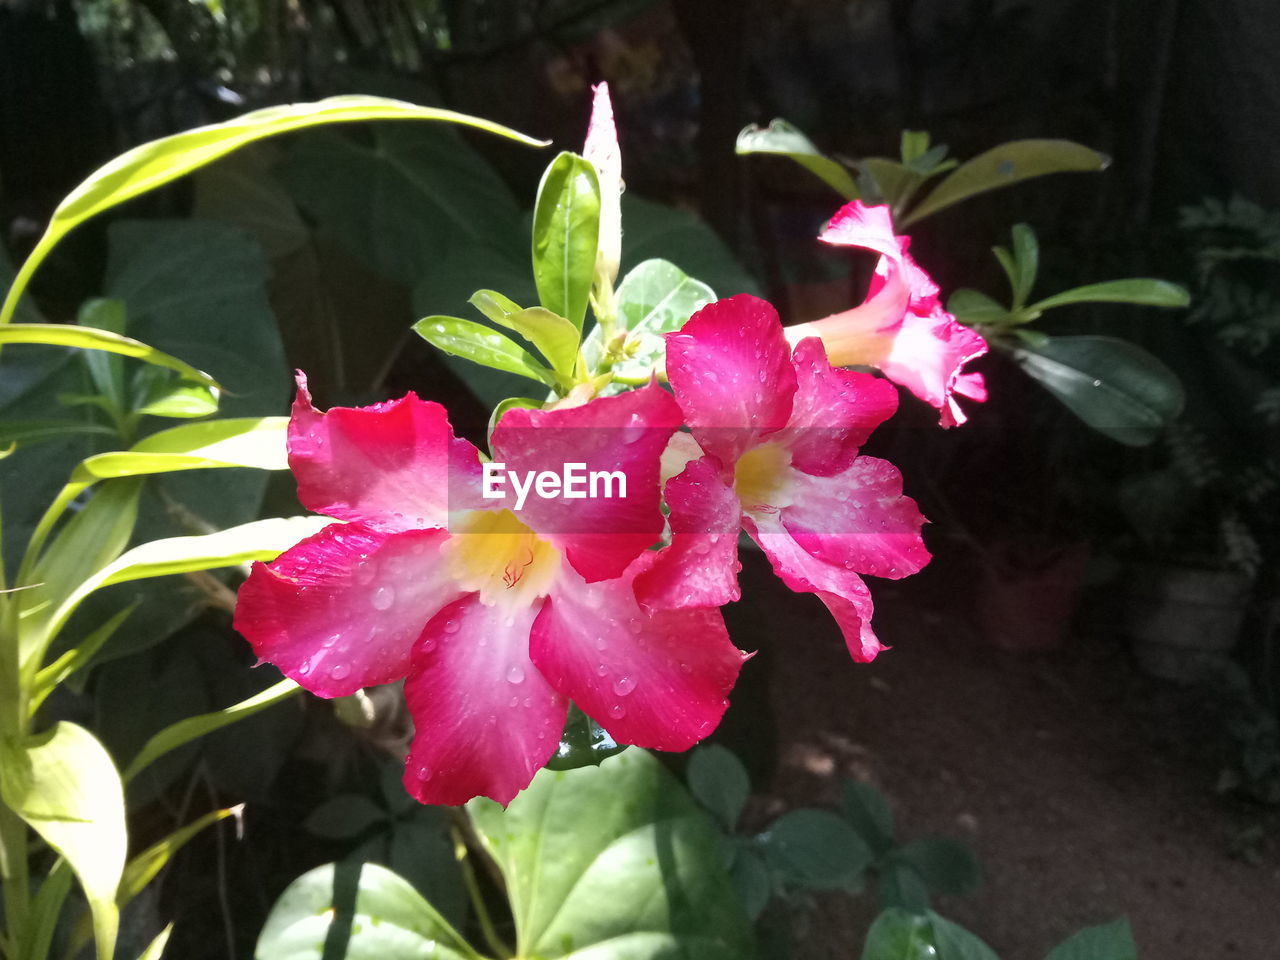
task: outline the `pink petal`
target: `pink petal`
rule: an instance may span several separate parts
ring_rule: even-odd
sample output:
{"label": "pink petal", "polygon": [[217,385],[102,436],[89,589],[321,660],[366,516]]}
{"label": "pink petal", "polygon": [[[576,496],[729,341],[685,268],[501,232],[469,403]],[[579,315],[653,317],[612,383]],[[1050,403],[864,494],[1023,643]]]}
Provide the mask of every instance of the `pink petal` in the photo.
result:
{"label": "pink petal", "polygon": [[797,377],[790,361],[790,351],[775,309],[766,302],[750,295],[739,295],[711,303],[695,313],[677,333],[667,334],[666,372],[690,428],[703,449],[719,458],[727,466],[732,465],[743,452],[786,425],[791,413]]}
{"label": "pink petal", "polygon": [[620,259],[621,241],[620,204],[623,186],[621,172],[621,156],[608,85],[602,82],[594,87],[593,107],[583,154],[596,168],[601,192],[598,261],[608,273],[611,280],[616,277]]}
{"label": "pink petal", "polygon": [[806,473],[827,476],[843,471],[853,462],[857,452],[877,426],[893,415],[898,405],[897,392],[889,382],[869,374],[833,368],[828,360],[821,340],[815,337],[803,340],[795,348],[792,358],[799,382],[787,431],[793,466]]}
{"label": "pink petal", "polygon": [[963,424],[967,419],[967,414],[958,402],[957,397],[961,396],[983,403],[988,397],[984,375],[977,372],[962,372],[957,379],[947,405],[942,411],[941,422],[944,427],[951,427]]}
{"label": "pink petal", "polygon": [[[581,406],[548,410],[509,409],[490,437],[495,461],[502,461],[510,471],[547,470],[562,474],[565,463],[585,464],[584,471],[621,471],[626,477],[626,496],[603,497],[579,499],[542,499],[531,492],[516,516],[533,530],[562,549],[570,564],[589,581],[618,577],[637,556],[658,540],[664,527],[660,506],[660,468],[662,453],[681,420],[680,409],[670,395],[653,383],[646,387],[611,397],[597,398]],[[504,503],[514,511],[514,499]]]}
{"label": "pink petal", "polygon": [[712,732],[728,705],[727,697],[747,656],[732,645],[718,609],[645,612],[634,598],[632,580],[650,561],[646,554],[621,578],[588,585],[569,569],[543,607],[533,627],[530,648],[533,661],[551,684],[604,727],[617,742],[670,751],[686,750]]}
{"label": "pink petal", "polygon": [[858,662],[871,662],[882,648],[871,626],[873,606],[869,590],[857,574],[841,566],[833,565],[806,552],[775,517],[756,515],[745,518],[744,526],[769,559],[776,573],[794,591],[815,593],[832,612],[841,630],[852,658]]}
{"label": "pink petal", "polygon": [[951,421],[964,422],[965,416],[958,408],[951,409],[951,398],[962,378],[966,378],[966,389],[973,390],[973,374],[963,374],[963,367],[970,361],[986,353],[988,348],[982,336],[972,329],[961,324],[939,304],[935,304],[928,314],[909,313],[894,340],[892,348],[880,367],[889,378],[903,385],[918,397],[942,411],[944,424],[949,425],[947,410],[951,410]]}
{"label": "pink petal", "polygon": [[288,431],[289,464],[298,484],[299,499],[310,510],[340,519],[361,521],[385,530],[403,530],[445,526],[448,504],[450,471],[474,477],[479,469],[475,447],[453,437],[444,407],[409,394],[398,400],[356,408],[335,407],[324,413],[313,408],[304,373],[297,372],[298,391]]}
{"label": "pink petal", "polygon": [[416,730],[407,761],[404,782],[407,790],[424,804],[459,805],[477,796],[487,796],[505,805],[524,788],[557,748],[567,714],[567,702],[547,684],[528,658],[529,632],[540,605],[484,605],[472,594],[458,600],[433,617],[414,648],[412,670],[405,684],[405,696]]}
{"label": "pink petal", "polygon": [[741,506],[732,486],[722,479],[718,463],[710,457],[690,461],[682,473],[668,482],[665,489],[665,498],[669,507],[672,542],[657,553],[647,568],[635,578],[636,597],[647,608],[674,609],[690,607],[717,607],[740,598],[737,574],[741,567],[738,557],[738,535],[741,528]]}
{"label": "pink petal", "polygon": [[902,476],[895,466],[885,461],[865,456],[857,458],[849,469],[835,477],[815,477],[796,472],[792,478],[790,491],[792,503],[781,511],[781,523],[803,549],[820,559],[863,574],[897,579],[919,572],[931,559],[919,532],[926,521],[913,500],[902,495]]}
{"label": "pink petal", "polygon": [[827,224],[819,237],[821,241],[832,245],[861,247],[879,253],[885,257],[897,260],[902,254],[900,238],[895,235],[891,209],[888,205],[867,206],[861,200],[855,200],[840,208]]}
{"label": "pink petal", "polygon": [[409,531],[390,533],[359,524],[332,524],[293,547],[269,564],[255,563],[246,582],[240,587],[233,626],[250,641],[257,655],[312,692],[327,698],[349,695],[363,687],[387,683],[403,677],[408,672],[411,649],[431,616],[458,595],[438,551],[447,534],[442,531]]}

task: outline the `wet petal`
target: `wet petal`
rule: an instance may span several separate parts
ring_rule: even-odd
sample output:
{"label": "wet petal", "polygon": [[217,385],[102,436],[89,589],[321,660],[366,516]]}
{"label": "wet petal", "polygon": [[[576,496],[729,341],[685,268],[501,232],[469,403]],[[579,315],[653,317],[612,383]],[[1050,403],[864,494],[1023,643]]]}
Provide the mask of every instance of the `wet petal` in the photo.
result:
{"label": "wet petal", "polygon": [[744,520],[744,526],[769,559],[776,573],[794,591],[815,593],[833,614],[841,630],[851,657],[858,662],[870,662],[883,648],[871,627],[873,605],[870,593],[862,579],[854,572],[812,556],[801,547],[775,517],[755,516]]}
{"label": "wet petal", "polygon": [[347,696],[361,688],[398,680],[408,672],[412,647],[433,614],[459,594],[442,563],[439,548],[448,535],[441,531],[411,531],[389,533],[358,524],[332,524],[290,549],[269,564],[256,563],[239,592],[233,627],[248,639],[259,658],[274,665],[305,688],[324,697]]}
{"label": "wet petal", "polygon": [[944,425],[949,426],[964,422],[965,414],[954,404],[953,396],[963,382],[966,396],[985,395],[985,388],[981,386],[981,375],[962,372],[965,365],[987,352],[988,346],[980,334],[959,322],[936,303],[928,314],[909,312],[896,336],[890,354],[880,363],[880,369],[891,379],[903,385],[918,397],[941,411]]}
{"label": "wet petal", "polygon": [[848,468],[874,429],[895,413],[898,403],[897,392],[889,382],[866,373],[833,368],[829,363],[820,338],[807,338],[795,347],[793,357],[798,383],[792,416],[787,428],[787,443],[793,454],[793,466],[809,474],[829,476]]}
{"label": "wet petal", "polygon": [[713,302],[695,313],[678,332],[667,335],[666,371],[691,431],[705,451],[718,457],[727,466],[732,465],[743,452],[786,425],[791,413],[797,378],[790,359],[790,350],[774,307],[751,295],[741,295]]}
{"label": "wet petal", "polygon": [[567,702],[549,686],[529,660],[529,631],[539,607],[535,603],[514,609],[484,605],[473,593],[456,601],[433,617],[414,648],[412,670],[405,685],[406,702],[415,724],[415,734],[406,763],[404,782],[407,790],[424,804],[461,805],[476,796],[487,796],[505,805],[530,782],[556,749],[567,714]]}
{"label": "wet petal", "polygon": [[299,498],[308,509],[340,519],[364,522],[387,531],[443,527],[447,520],[450,471],[476,478],[479,468],[477,454],[471,444],[453,437],[445,409],[437,403],[422,401],[412,393],[394,401],[356,408],[335,407],[323,413],[312,406],[305,375],[297,372],[298,391],[288,431],[289,464],[298,484]]}
{"label": "wet petal", "polygon": [[891,463],[871,457],[858,457],[850,468],[834,477],[815,477],[797,472],[792,478],[790,491],[793,502],[781,511],[781,522],[802,549],[823,560],[863,574],[897,579],[919,572],[931,559],[920,534],[925,520],[914,500],[903,495],[901,473]]}
{"label": "wet petal", "polygon": [[660,550],[646,568],[635,579],[636,597],[648,608],[673,609],[691,607],[717,607],[740,598],[737,574],[741,567],[738,557],[738,537],[741,526],[741,506],[732,486],[722,479],[718,461],[705,457],[688,463],[683,472],[668,482],[665,489],[665,498],[670,510],[671,544]]}
{"label": "wet petal", "polygon": [[640,554],[660,538],[663,526],[660,504],[660,467],[662,454],[681,420],[680,409],[670,395],[654,384],[613,397],[598,398],[578,407],[537,411],[514,408],[506,413],[492,435],[493,460],[503,462],[510,471],[549,471],[561,476],[567,463],[581,464],[584,473],[618,473],[625,478],[625,497],[617,478],[596,484],[596,496],[541,498],[532,489],[520,510],[510,496],[504,503],[522,522],[563,551],[569,563],[589,581],[617,577]]}
{"label": "wet petal", "polygon": [[731,644],[718,608],[647,612],[635,601],[632,580],[651,560],[646,554],[621,578],[587,585],[569,569],[547,600],[533,627],[530,646],[532,659],[549,682],[607,730],[620,743],[673,751],[687,749],[714,731],[728,705],[727,697],[747,656]]}

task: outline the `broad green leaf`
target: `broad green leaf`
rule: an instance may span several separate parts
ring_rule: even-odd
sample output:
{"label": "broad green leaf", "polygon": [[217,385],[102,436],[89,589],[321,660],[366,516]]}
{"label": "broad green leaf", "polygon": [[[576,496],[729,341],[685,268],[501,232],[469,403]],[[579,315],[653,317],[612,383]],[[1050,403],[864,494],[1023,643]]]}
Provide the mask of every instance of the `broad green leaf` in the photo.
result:
{"label": "broad green leaf", "polygon": [[93,915],[93,927],[99,960],[112,960],[119,920],[115,898],[125,861],[127,838],[121,782],[110,756],[93,735],[75,724],[63,721],[21,747],[6,745],[0,789],[4,802],[70,864],[81,884]]}
{"label": "broad green leaf", "polygon": [[127,783],[150,764],[171,751],[197,738],[208,734],[255,714],[293,696],[300,688],[296,682],[286,679],[247,699],[224,709],[187,718],[169,726],[152,736],[126,768],[122,778]]}
{"label": "broad green leaf", "polygon": [[218,397],[212,394],[210,390],[200,385],[174,381],[166,376],[148,379],[138,403],[137,412],[141,414],[179,419],[193,419],[212,415],[218,411]]}
{"label": "broad green leaf", "polygon": [[943,180],[901,220],[900,226],[905,227],[977,194],[1007,186],[1027,179],[1055,173],[1101,171],[1110,163],[1109,157],[1072,141],[1044,139],[1027,139],[1002,144],[962,164]]}
{"label": "broad green leaf", "polygon": [[1187,307],[1191,301],[1187,290],[1179,285],[1162,280],[1147,278],[1132,278],[1085,285],[1046,298],[1030,306],[1030,310],[1041,311],[1069,304],[1092,302],[1108,302],[1127,303],[1170,308]]}
{"label": "broad green leaf", "polygon": [[148,363],[176,371],[187,381],[204,386],[214,391],[220,390],[216,381],[207,374],[142,342],[104,330],[76,325],[11,323],[0,327],[0,346],[10,343],[41,344],[104,351],[143,360]]}
{"label": "broad green leaf", "polygon": [[302,825],[307,831],[317,836],[333,839],[343,839],[357,836],[377,823],[385,823],[389,821],[388,811],[374,803],[363,794],[347,793],[328,798],[310,813]]}
{"label": "broad green leaf", "polygon": [[508,337],[476,322],[450,316],[430,316],[418,321],[411,328],[421,337],[442,351],[478,364],[539,381],[553,388],[558,384],[554,373],[542,365],[529,353]]}
{"label": "broad green leaf", "polygon": [[557,771],[573,770],[589,765],[597,766],[607,759],[628,749],[628,745],[619,743],[596,721],[587,715],[575,704],[571,704],[557,747],[547,762],[547,769]]}
{"label": "broad green leaf", "polygon": [[919,131],[903,130],[900,139],[900,155],[902,164],[912,164],[926,155],[930,149],[931,135],[926,131]]}
{"label": "broad green leaf", "polygon": [[81,601],[93,591],[112,584],[173,574],[214,569],[259,560],[270,560],[305,537],[317,532],[332,521],[325,517],[302,516],[259,520],[205,535],[169,538],[142,544],[129,550],[82,582],[58,608],[53,620],[55,632]]}
{"label": "broad green leaf", "polygon": [[288,470],[286,439],[289,417],[278,417],[232,418],[177,426],[151,435],[134,444],[128,451],[104,453],[88,458],[78,466],[72,476],[72,482],[89,483],[100,479],[185,470],[233,467],[246,467],[264,470]]}
{"label": "broad green leaf", "polygon": [[921,913],[930,906],[930,891],[923,878],[913,866],[896,858],[892,854],[878,866],[877,889],[881,909],[899,908],[914,913]]}
{"label": "broad green leaf", "polygon": [[754,922],[760,915],[768,904],[773,895],[773,881],[766,863],[759,855],[750,849],[740,848],[736,853],[731,869],[731,878],[747,918]]}
{"label": "broad green leaf", "polygon": [[[627,331],[623,358],[612,367],[615,376],[626,382],[646,381],[655,368],[663,365],[665,357],[665,342],[663,334],[679,330],[692,314],[717,298],[712,289],[666,260],[655,259],[642,262],[627,273],[616,292],[619,325]],[[593,328],[584,347],[584,355],[592,368],[596,368],[603,357],[605,346],[602,341],[602,327]]]}
{"label": "broad green leaf", "polygon": [[942,836],[928,836],[914,840],[895,851],[894,857],[911,865],[932,892],[947,895],[962,895],[974,891],[981,885],[983,877],[981,864],[967,845],[953,838]]}
{"label": "broad green leaf", "polygon": [[[124,410],[126,400],[123,363],[120,355],[99,351],[87,351],[81,357],[89,371],[97,392],[105,398],[110,406],[118,410]],[[83,302],[77,314],[77,323],[82,326],[105,330],[120,335],[126,334],[127,321],[125,305],[117,299],[95,298]]]}
{"label": "broad green leaf", "polygon": [[873,860],[871,850],[849,823],[832,812],[814,809],[798,809],[784,814],[776,820],[762,836],[766,854],[773,867],[792,882],[814,889],[837,889],[856,890],[861,888],[863,875]]}
{"label": "broad green leaf", "polygon": [[938,960],[999,960],[996,954],[985,942],[969,931],[929,910],[927,916],[933,928],[933,936],[937,951]]}
{"label": "broad green leaf", "polygon": [[804,133],[787,121],[779,118],[774,120],[765,129],[753,124],[745,128],[737,135],[736,154],[770,154],[788,157],[819,178],[847,200],[857,199],[860,195],[853,178],[847,169],[837,161],[822,154]]}
{"label": "broad green leaf", "polygon": [[1125,917],[1111,923],[1087,928],[1076,933],[1054,948],[1045,960],[1138,960],[1138,950],[1133,938],[1129,922]]}
{"label": "broad green leaf", "polygon": [[690,212],[647,200],[631,192],[623,194],[622,208],[624,229],[622,274],[627,274],[646,260],[663,258],[716,291],[721,298],[741,293],[762,294],[761,286],[740,263],[717,233],[702,220]]}
{"label": "broad green leaf", "polygon": [[932,925],[927,917],[914,914],[899,908],[892,908],[882,911],[868,930],[860,960],[937,960],[939,955],[934,944]]}
{"label": "broad green leaf", "polygon": [[[881,202],[887,203],[893,208],[895,215],[903,209],[927,178],[923,173],[886,158],[872,157],[857,162],[863,174],[863,183],[864,193],[875,195]],[[869,177],[870,183],[864,181]]]}
{"label": "broad green leaf", "polygon": [[1095,430],[1126,445],[1139,446],[1152,443],[1183,409],[1184,393],[1179,378],[1160,361],[1136,345],[1120,339],[1095,336],[1050,337],[1042,346],[1025,343],[1013,349],[1013,357],[1023,370],[1052,392],[1070,411]]}
{"label": "broad green leaf", "polygon": [[1030,296],[1038,275],[1039,265],[1039,247],[1036,235],[1030,225],[1018,223],[1012,229],[1014,263],[1017,269],[1018,281],[1014,286],[1015,306],[1020,307],[1025,305]]}
{"label": "broad green leaf", "polygon": [[692,753],[687,772],[689,787],[695,798],[716,817],[727,831],[733,831],[751,791],[747,772],[741,761],[731,751],[717,744],[702,745]]}
{"label": "broad green leaf", "polygon": [[1011,322],[1011,316],[1008,309],[992,298],[978,291],[966,288],[954,290],[947,302],[947,309],[959,320],[968,325],[999,325]]}
{"label": "broad green leaf", "polygon": [[867,845],[875,854],[880,855],[892,846],[895,836],[894,816],[888,801],[884,794],[869,783],[853,780],[845,780],[842,789],[842,812]]}
{"label": "broad green leaf", "polygon": [[540,185],[534,212],[532,239],[533,271],[542,307],[570,320],[580,331],[583,326],[594,275],[598,247],[601,198],[599,181],[594,165],[582,157],[569,152],[561,152],[546,169]]}
{"label": "broad green leaf", "polygon": [[339,877],[342,871],[331,864],[316,868],[295,880],[276,901],[259,936],[254,953],[255,960],[320,960],[328,955],[324,947],[334,925],[345,922],[350,924],[350,937],[345,949],[334,954],[353,960],[479,960],[479,955],[408,882],[384,867],[367,862],[354,868],[360,870],[352,904],[344,904]]}
{"label": "broad green leaf", "polygon": [[538,348],[556,373],[565,378],[571,377],[576,360],[580,338],[580,330],[564,317],[540,307],[523,309],[494,291],[480,290],[469,301],[489,319],[518,333]]}
{"label": "broad green leaf", "polygon": [[713,825],[652,755],[633,748],[598,765],[562,772],[544,770],[504,811],[498,804],[478,798],[467,806],[482,841],[503,874],[516,925],[517,956],[554,960],[655,960],[677,956],[714,960],[745,960],[753,954],[748,926],[721,863],[720,840]]}
{"label": "broad green leaf", "polygon": [[495,123],[446,110],[370,96],[340,96],[319,101],[261,109],[226,122],[200,127],[147,143],[122,154],[94,172],[62,201],[55,211],[45,233],[20,270],[0,311],[0,324],[11,320],[17,297],[40,262],[68,231],[96,214],[178,178],[245,145],[270,136],[324,124],[389,119],[409,119],[442,121],[471,126],[534,146],[542,143]]}

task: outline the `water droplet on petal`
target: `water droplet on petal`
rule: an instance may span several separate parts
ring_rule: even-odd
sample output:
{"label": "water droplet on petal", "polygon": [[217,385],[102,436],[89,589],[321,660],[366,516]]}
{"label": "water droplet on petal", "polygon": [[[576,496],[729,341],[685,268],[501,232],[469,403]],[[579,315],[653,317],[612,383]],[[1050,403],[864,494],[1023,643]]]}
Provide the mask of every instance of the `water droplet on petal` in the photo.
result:
{"label": "water droplet on petal", "polygon": [[310,673],[312,668],[309,659],[301,664],[298,670],[299,674],[304,676]]}
{"label": "water droplet on petal", "polygon": [[350,667],[345,664],[335,664],[329,671],[330,676],[333,680],[338,681],[345,679],[350,673]]}
{"label": "water droplet on petal", "polygon": [[460,627],[459,622],[455,619],[449,618],[445,623],[443,627],[444,633],[452,635],[457,633]]}
{"label": "water droplet on petal", "polygon": [[613,683],[613,689],[616,695],[621,696],[627,696],[636,688],[636,680],[629,676],[621,676]]}
{"label": "water droplet on petal", "polygon": [[395,598],[395,592],[392,587],[383,585],[379,587],[374,593],[371,601],[372,605],[376,610],[383,611],[387,610],[394,604]]}
{"label": "water droplet on petal", "polygon": [[615,704],[610,707],[608,712],[610,717],[614,719],[620,719],[626,716],[626,709],[620,704]]}
{"label": "water droplet on petal", "polygon": [[607,640],[602,636],[598,636],[594,641],[595,648],[599,651],[604,651],[607,647]]}
{"label": "water droplet on petal", "polygon": [[523,682],[525,678],[524,670],[520,665],[516,664],[511,666],[507,673],[506,678],[509,683],[514,684],[519,684]]}

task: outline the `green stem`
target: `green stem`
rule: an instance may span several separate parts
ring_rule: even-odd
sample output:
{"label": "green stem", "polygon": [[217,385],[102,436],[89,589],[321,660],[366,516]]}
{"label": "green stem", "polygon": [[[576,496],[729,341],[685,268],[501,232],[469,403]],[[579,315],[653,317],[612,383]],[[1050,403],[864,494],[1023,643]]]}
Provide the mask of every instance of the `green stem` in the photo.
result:
{"label": "green stem", "polygon": [[30,904],[27,851],[28,836],[25,824],[17,814],[0,802],[0,879],[2,883],[6,925],[5,940],[8,944],[7,955],[15,960],[21,960],[19,950],[27,935],[25,927],[29,912]]}
{"label": "green stem", "polygon": [[504,960],[514,957],[514,952],[500,937],[489,913],[470,861],[470,854],[461,832],[456,825],[451,828],[457,858],[467,892],[487,946],[496,956]]}

